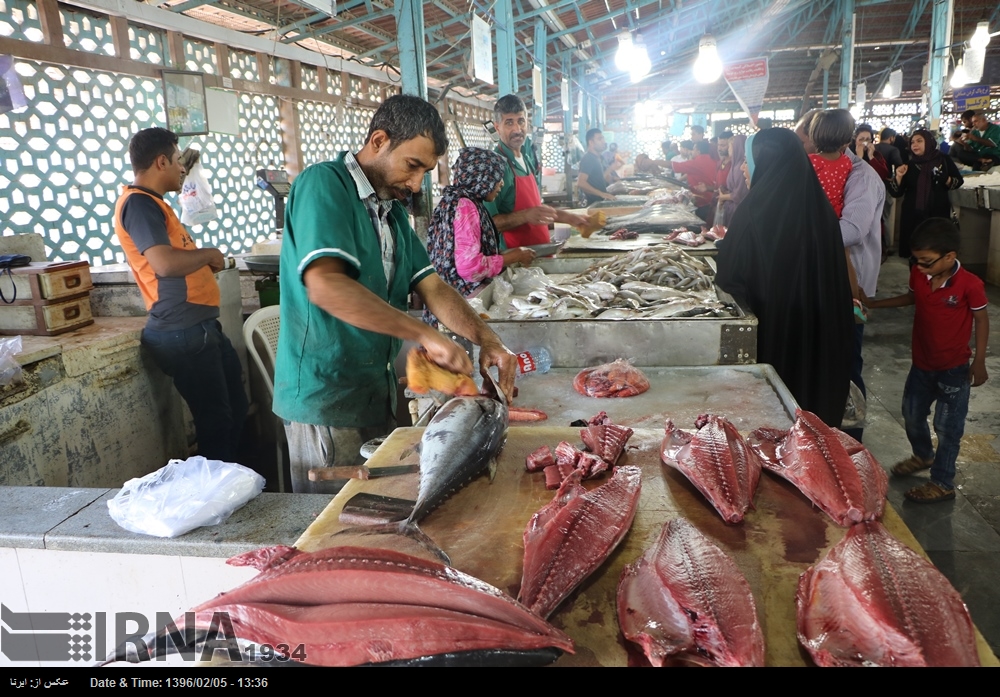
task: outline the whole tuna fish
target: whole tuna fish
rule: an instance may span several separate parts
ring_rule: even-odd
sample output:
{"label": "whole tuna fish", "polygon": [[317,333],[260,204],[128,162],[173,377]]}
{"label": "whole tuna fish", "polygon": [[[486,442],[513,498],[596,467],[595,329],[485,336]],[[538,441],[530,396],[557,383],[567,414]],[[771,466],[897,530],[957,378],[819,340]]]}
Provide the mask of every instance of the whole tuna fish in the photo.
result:
{"label": "whole tuna fish", "polygon": [[422,437],[420,447],[420,481],[417,502],[405,525],[411,526],[419,522],[452,494],[488,468],[495,474],[495,458],[506,439],[509,417],[507,403],[482,395],[472,397],[456,397],[447,402],[429,422]]}

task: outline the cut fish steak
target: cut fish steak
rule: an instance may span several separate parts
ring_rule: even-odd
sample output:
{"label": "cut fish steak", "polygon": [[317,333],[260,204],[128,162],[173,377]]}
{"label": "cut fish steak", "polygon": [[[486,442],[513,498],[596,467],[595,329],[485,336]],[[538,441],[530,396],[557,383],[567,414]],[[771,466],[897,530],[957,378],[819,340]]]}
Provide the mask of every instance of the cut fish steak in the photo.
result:
{"label": "cut fish steak", "polygon": [[667,657],[676,656],[699,664],[732,667],[765,665],[765,648],[763,635],[750,586],[732,559],[686,520],[678,518],[665,524],[657,541],[641,558],[624,569],[619,585],[617,598],[619,626],[627,639],[640,645],[653,666],[662,666]]}
{"label": "cut fish steak", "polygon": [[581,439],[587,447],[609,465],[614,466],[625,448],[627,442],[634,433],[633,429],[615,424],[592,425],[580,431]]}
{"label": "cut fish steak", "polygon": [[603,563],[628,532],[637,510],[641,484],[641,473],[638,467],[618,467],[608,482],[589,492],[581,484],[581,472],[575,471],[566,478],[553,500],[533,515],[524,532],[525,555],[519,600],[542,618],[548,617],[571,592]]}
{"label": "cut fish steak", "polygon": [[763,466],[770,471],[790,481],[811,501],[825,512],[839,525],[848,526],[858,522],[878,519],[883,514],[888,483],[886,473],[868,450],[858,442],[840,430],[829,427],[815,414],[799,409],[792,429],[786,433],[772,429],[756,429],[748,439],[751,448],[760,455]]}
{"label": "cut fish steak", "polygon": [[286,548],[243,556],[233,561],[263,567],[256,578],[193,609],[197,629],[208,628],[216,612],[228,612],[239,639],[270,644],[305,644],[306,663],[321,665],[343,665],[411,659],[429,655],[469,651],[532,651],[549,647],[565,651],[574,650],[568,637],[489,584],[442,564],[383,549],[340,547],[307,554]]}
{"label": "cut fish steak", "polygon": [[746,512],[751,506],[761,473],[761,463],[758,456],[748,446],[733,424],[723,417],[714,415],[701,415],[696,422],[697,431],[692,434],[676,428],[671,420],[667,419],[660,457],[664,463],[679,470],[708,500],[726,522],[734,524],[742,522]]}
{"label": "cut fish steak", "polygon": [[973,624],[960,595],[934,566],[896,539],[878,521],[855,524],[822,560],[802,574],[796,591],[798,640],[819,666],[979,666],[979,661]]}

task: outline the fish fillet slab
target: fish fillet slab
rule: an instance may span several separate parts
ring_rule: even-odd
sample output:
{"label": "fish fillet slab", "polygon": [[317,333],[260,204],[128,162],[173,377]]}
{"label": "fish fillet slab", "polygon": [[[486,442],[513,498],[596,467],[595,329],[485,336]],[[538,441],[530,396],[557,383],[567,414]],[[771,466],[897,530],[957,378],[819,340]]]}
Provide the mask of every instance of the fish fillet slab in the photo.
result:
{"label": "fish fillet slab", "polygon": [[832,548],[825,558],[802,574],[796,591],[798,640],[819,666],[979,666],[979,661],[973,625],[960,595],[935,567],[900,542],[877,521],[857,524],[849,529],[843,540]]}
{"label": "fish fillet slab", "polygon": [[811,501],[825,512],[838,524],[845,527],[859,522],[879,519],[884,511],[888,480],[886,473],[864,446],[841,431],[828,426],[812,412],[797,410],[795,424],[785,437],[772,429],[759,429],[750,436],[750,446],[760,455],[764,467],[791,482]]}
{"label": "fish fillet slab", "polygon": [[652,665],[662,666],[666,657],[677,656],[708,665],[727,666],[763,666],[765,659],[764,639],[749,584],[731,558],[684,519],[674,519],[665,524],[657,541],[641,558],[624,569],[618,588],[618,617],[623,636],[641,646]]}
{"label": "fish fillet slab", "polygon": [[675,428],[672,421],[666,421],[666,432],[661,449],[661,458],[664,463],[677,469],[686,476],[709,501],[725,521],[734,524],[742,522],[746,512],[752,505],[752,500],[760,479],[761,465],[759,457],[750,449],[736,428],[726,418],[713,415],[698,417],[698,429],[693,435]]}
{"label": "fish fillet slab", "polygon": [[542,618],[547,618],[574,589],[603,563],[628,532],[637,510],[641,483],[640,468],[630,466],[617,468],[607,483],[588,492],[580,483],[582,474],[578,469],[568,476],[552,501],[536,513],[529,522],[524,534],[525,554],[519,601]]}

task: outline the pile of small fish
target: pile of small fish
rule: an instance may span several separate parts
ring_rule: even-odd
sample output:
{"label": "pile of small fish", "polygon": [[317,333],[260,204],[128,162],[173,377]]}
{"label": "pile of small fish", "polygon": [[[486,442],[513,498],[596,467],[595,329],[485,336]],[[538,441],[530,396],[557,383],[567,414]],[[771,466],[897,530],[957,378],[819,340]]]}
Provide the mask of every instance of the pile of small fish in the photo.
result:
{"label": "pile of small fish", "polygon": [[[487,311],[490,317],[516,320],[593,318],[608,320],[631,319],[664,319],[678,317],[724,317],[739,316],[736,308],[719,300],[714,287],[714,273],[708,263],[687,254],[678,246],[670,243],[652,246],[611,257],[560,283],[552,283],[543,274],[524,297],[508,293],[500,297],[499,288],[494,297],[496,304]],[[494,283],[507,283],[501,276]]]}

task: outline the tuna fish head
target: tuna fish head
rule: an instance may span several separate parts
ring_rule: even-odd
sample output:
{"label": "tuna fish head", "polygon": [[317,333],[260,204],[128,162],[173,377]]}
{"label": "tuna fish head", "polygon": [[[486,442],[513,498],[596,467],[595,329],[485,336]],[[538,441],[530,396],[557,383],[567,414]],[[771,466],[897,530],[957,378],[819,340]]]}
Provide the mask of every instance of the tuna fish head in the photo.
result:
{"label": "tuna fish head", "polygon": [[473,397],[455,397],[444,405],[426,427],[421,441],[420,460],[420,482],[417,503],[407,522],[416,523],[441,504],[448,496],[485,470],[497,454],[505,441],[509,419],[507,406],[492,398],[482,395]]}

